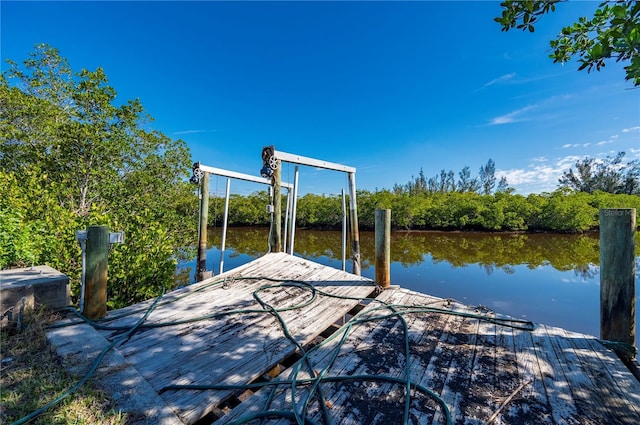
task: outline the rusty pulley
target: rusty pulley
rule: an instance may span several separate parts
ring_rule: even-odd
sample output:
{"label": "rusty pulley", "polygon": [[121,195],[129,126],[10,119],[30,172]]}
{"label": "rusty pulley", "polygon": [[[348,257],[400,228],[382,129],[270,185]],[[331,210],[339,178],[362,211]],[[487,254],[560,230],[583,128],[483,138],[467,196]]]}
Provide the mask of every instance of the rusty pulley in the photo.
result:
{"label": "rusty pulley", "polygon": [[273,171],[277,170],[279,166],[279,162],[275,154],[274,146],[268,146],[263,148],[262,152],[263,166],[260,172],[263,177],[268,178],[273,175]]}
{"label": "rusty pulley", "polygon": [[204,174],[204,173],[200,168],[200,164],[201,163],[197,162],[193,164],[192,169],[193,173],[190,179],[190,182],[194,184],[199,184],[199,183],[202,178]]}

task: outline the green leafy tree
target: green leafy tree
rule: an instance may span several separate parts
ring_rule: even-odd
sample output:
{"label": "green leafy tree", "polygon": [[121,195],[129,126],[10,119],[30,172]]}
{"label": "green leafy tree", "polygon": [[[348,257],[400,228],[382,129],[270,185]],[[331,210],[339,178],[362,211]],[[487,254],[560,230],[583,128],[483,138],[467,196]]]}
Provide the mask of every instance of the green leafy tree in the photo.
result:
{"label": "green leafy tree", "polygon": [[459,192],[465,193],[466,192],[478,192],[479,188],[479,184],[477,178],[471,178],[470,166],[465,166],[459,173],[459,178],[457,186]]}
{"label": "green leafy tree", "polygon": [[341,197],[337,195],[332,196],[322,195],[317,195],[309,193],[299,199],[297,215],[297,224],[303,227],[337,227],[341,225],[342,221],[342,216]]}
{"label": "green leafy tree", "polygon": [[555,232],[568,233],[572,233],[583,232],[597,227],[598,223],[598,211],[589,204],[590,194],[582,193],[571,194],[560,190],[555,192],[549,197],[547,202],[541,213],[545,223],[544,228]]}
{"label": "green leafy tree", "polygon": [[498,182],[498,184],[496,189],[496,193],[507,192],[511,189],[512,190],[509,186],[506,176],[502,176]]}
{"label": "green leafy tree", "polygon": [[495,172],[495,162],[490,158],[485,165],[480,167],[479,174],[479,181],[482,193],[486,195],[490,194],[495,186],[496,181]]}
{"label": "green leafy tree", "polygon": [[[465,166],[458,174],[459,178],[457,181],[453,170],[448,171],[443,169],[437,174],[427,179],[421,167],[418,177],[414,177],[404,185],[394,184],[393,189],[393,193],[398,194],[406,193],[411,195],[415,195],[429,193],[448,193],[457,191],[462,193],[469,192],[474,192],[478,193],[482,188],[481,181],[476,177],[472,177],[469,166]],[[481,167],[481,174],[486,171],[494,174],[488,174],[486,177],[494,182],[488,182],[491,186],[495,185],[495,164],[491,159],[487,166],[493,166],[492,170],[485,167]]]}
{"label": "green leafy tree", "polygon": [[[60,206],[56,197],[50,189],[55,183],[50,182],[46,176],[33,169],[26,169],[19,177],[12,173],[0,169],[0,231],[0,269],[12,266],[24,267],[45,262],[56,268],[63,268],[68,271],[78,271],[76,257],[79,252],[79,248],[73,239],[74,235],[66,235],[63,229],[75,226],[78,222],[77,217]],[[72,243],[68,244],[70,238]]]}
{"label": "green leafy tree", "polygon": [[512,193],[508,190],[505,192],[498,192],[495,194],[496,202],[503,204],[503,209],[505,218],[503,224],[503,230],[527,230],[529,227],[527,220],[530,214],[531,208],[524,196]]}
{"label": "green leafy tree", "polygon": [[421,168],[417,177],[412,176],[412,180],[410,180],[405,186],[404,184],[403,190],[410,194],[414,195],[426,192],[428,187],[427,179],[422,168]]}
{"label": "green leafy tree", "polygon": [[[242,196],[234,193],[230,197],[228,213],[229,222],[238,225],[269,225],[269,215],[266,210],[266,206],[270,203],[269,195],[267,191],[256,191],[247,196]],[[209,214],[210,219],[213,219],[214,214]]]}
{"label": "green leafy tree", "polygon": [[[106,224],[112,229],[124,231],[126,244],[113,248],[109,261],[109,287],[112,305],[123,305],[159,294],[163,287],[172,287],[177,258],[195,238],[195,209],[188,206],[197,202],[186,180],[190,167],[189,150],[183,141],[171,139],[146,127],[150,120],[137,99],[117,104],[115,89],[110,86],[103,69],[74,71],[56,49],[42,44],[20,65],[9,60],[10,68],[0,76],[0,169],[5,176],[11,176],[14,185],[1,186],[0,199],[16,195],[21,205],[10,206],[16,211],[10,218],[11,222],[38,223],[30,232],[40,246],[31,250],[39,262],[49,263],[71,277],[73,293],[77,293],[79,270],[75,265],[80,253],[74,232],[93,224]],[[19,265],[22,260],[15,258],[3,266]]]}
{"label": "green leafy tree", "polygon": [[[594,69],[599,70],[605,66],[607,60],[614,59],[625,64],[626,80],[631,80],[635,86],[640,86],[640,2],[632,0],[623,1],[605,1],[600,4],[591,18],[581,17],[577,22],[562,29],[556,39],[549,42],[553,52],[549,57],[556,62],[565,63],[574,56],[578,56],[579,70],[585,69],[589,72]],[[502,15],[494,19],[502,26],[502,32],[514,28],[533,32],[537,21],[541,16],[554,11],[558,0],[524,1],[505,1],[501,3]]]}
{"label": "green leafy tree", "polygon": [[580,192],[592,193],[599,191],[616,194],[640,194],[640,161],[635,160],[623,163],[625,152],[618,152],[615,157],[608,157],[602,160],[598,160],[594,158],[586,157],[575,162],[575,168],[565,172],[559,180],[560,188],[573,190]]}

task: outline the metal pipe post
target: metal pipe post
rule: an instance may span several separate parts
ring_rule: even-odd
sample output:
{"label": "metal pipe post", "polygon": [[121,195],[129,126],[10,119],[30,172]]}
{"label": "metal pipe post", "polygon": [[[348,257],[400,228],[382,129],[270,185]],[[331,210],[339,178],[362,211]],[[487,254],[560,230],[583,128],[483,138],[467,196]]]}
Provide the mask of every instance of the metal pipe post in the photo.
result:
{"label": "metal pipe post", "polygon": [[292,204],[292,208],[290,226],[290,240],[288,250],[289,254],[293,255],[294,249],[295,236],[296,220],[297,202],[298,194],[298,183],[299,167],[296,165],[294,169],[293,197]]}
{"label": "metal pipe post", "polygon": [[222,237],[221,244],[220,259],[219,274],[223,273],[224,263],[224,257],[226,242],[226,237],[228,222],[228,211],[230,192],[230,178],[227,178],[225,198],[224,215],[223,222]]}
{"label": "metal pipe post", "polygon": [[350,205],[351,221],[352,243],[353,270],[353,274],[357,275],[361,275],[360,250],[359,235],[358,225],[357,208],[356,193],[355,172],[348,172],[349,186]]}
{"label": "metal pipe post", "polygon": [[286,205],[285,212],[284,222],[283,247],[284,252],[288,252],[288,238],[289,222],[290,214],[291,194],[291,190],[287,189]]}
{"label": "metal pipe post", "polygon": [[343,188],[341,192],[342,196],[342,270],[345,271],[346,269],[346,255],[347,233],[347,220],[346,207],[345,192]]}

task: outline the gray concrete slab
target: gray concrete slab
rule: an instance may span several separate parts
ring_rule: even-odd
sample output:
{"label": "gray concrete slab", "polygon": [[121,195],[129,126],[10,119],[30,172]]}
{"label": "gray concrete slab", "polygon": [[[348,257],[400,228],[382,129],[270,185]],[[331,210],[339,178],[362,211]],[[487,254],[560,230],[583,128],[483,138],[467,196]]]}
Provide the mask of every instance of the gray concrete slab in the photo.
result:
{"label": "gray concrete slab", "polygon": [[[128,414],[129,418],[127,423],[139,425],[184,425],[175,413],[169,408],[137,370],[128,363],[116,348],[111,348],[99,364],[95,374],[96,381],[103,390],[110,395],[116,405],[115,409]],[[47,338],[72,374],[80,378],[90,370],[94,361],[110,343],[89,324],[80,324],[67,327],[51,329],[47,334]]]}
{"label": "gray concrete slab", "polygon": [[18,320],[22,309],[32,309],[38,306],[45,306],[54,311],[68,306],[70,302],[69,280],[67,276],[47,265],[39,265],[34,267],[0,270],[0,326],[13,326]]}

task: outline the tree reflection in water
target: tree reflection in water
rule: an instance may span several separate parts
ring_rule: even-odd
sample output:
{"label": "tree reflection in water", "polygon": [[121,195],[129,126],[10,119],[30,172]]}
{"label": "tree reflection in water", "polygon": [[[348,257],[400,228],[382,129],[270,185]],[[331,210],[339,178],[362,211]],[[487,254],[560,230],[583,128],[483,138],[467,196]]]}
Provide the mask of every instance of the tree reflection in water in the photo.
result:
{"label": "tree reflection in water", "polygon": [[[595,234],[569,235],[561,234],[524,234],[465,232],[397,231],[391,233],[391,261],[406,267],[413,267],[422,264],[429,259],[435,263],[446,262],[455,268],[479,265],[489,275],[499,270],[507,274],[515,274],[515,266],[525,266],[530,269],[549,266],[559,271],[573,271],[577,277],[592,279],[599,274],[599,236]],[[340,261],[342,254],[341,232],[297,229],[295,243],[295,254],[312,260],[323,257],[333,261]],[[226,254],[231,259],[243,256],[257,258],[268,251],[268,229],[261,227],[239,227],[227,229]],[[375,251],[373,232],[360,232],[362,268],[367,269],[373,266]],[[218,251],[221,242],[221,228],[209,228],[208,248]],[[636,236],[636,270],[640,270],[640,232]],[[180,270],[184,270],[190,263],[180,264]],[[348,251],[347,260],[351,257]],[[217,265],[215,255],[213,261]]]}
{"label": "tree reflection in water", "polygon": [[[469,304],[489,306],[499,312],[598,336],[599,330],[599,238],[597,234],[575,235],[410,231],[396,231],[391,234],[391,273],[392,283],[414,290],[445,298],[453,298]],[[337,268],[341,267],[342,249],[341,232],[297,229],[295,244],[295,255]],[[227,271],[267,253],[268,228],[228,228],[224,266]],[[362,275],[373,279],[375,273],[373,269],[375,249],[373,232],[360,232]],[[219,273],[221,228],[210,228],[208,245],[207,268]],[[194,260],[179,265],[176,277],[181,285],[193,283]],[[640,279],[640,232],[636,232],[636,280]],[[351,270],[348,251],[346,270]]]}

